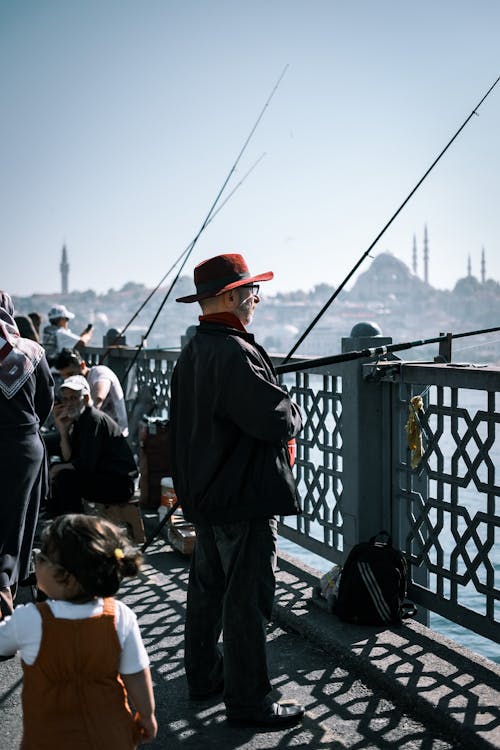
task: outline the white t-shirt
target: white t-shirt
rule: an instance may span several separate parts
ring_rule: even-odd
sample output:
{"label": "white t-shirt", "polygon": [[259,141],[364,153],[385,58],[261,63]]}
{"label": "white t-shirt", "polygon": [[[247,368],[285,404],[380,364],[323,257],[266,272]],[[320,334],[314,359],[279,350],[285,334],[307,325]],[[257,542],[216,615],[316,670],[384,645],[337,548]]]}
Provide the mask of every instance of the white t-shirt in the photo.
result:
{"label": "white t-shirt", "polygon": [[102,405],[101,410],[112,418],[119,425],[124,436],[128,437],[128,422],[123,390],[116,374],[108,367],[104,365],[97,365],[89,368],[86,376],[90,389],[93,398],[95,390],[98,383],[109,380],[110,386],[108,394]]}
{"label": "white t-shirt", "polygon": [[[0,621],[0,655],[9,655],[19,651],[22,661],[31,666],[38,656],[42,635],[42,621],[40,613],[34,604],[18,605],[12,615]],[[119,600],[115,600],[115,624],[121,649],[119,673],[127,675],[142,671],[149,665],[149,659],[140,634],[136,616],[130,608]],[[73,620],[84,619],[102,614],[104,603],[102,598],[97,598],[87,603],[79,604],[58,600],[47,600],[54,617]]]}
{"label": "white t-shirt", "polygon": [[57,329],[56,333],[57,347],[58,354],[63,348],[67,348],[72,349],[80,339],[81,337],[71,332],[70,328],[61,328],[63,327]]}

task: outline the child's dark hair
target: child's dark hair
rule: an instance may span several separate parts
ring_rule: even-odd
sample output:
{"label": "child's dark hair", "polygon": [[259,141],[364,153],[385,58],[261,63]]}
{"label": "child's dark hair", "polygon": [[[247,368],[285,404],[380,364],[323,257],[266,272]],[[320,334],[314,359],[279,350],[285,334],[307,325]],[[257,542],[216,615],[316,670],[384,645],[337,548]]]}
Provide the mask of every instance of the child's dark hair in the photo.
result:
{"label": "child's dark hair", "polygon": [[42,536],[42,552],[52,563],[61,568],[60,574],[54,574],[59,580],[64,581],[68,573],[73,575],[88,596],[111,596],[117,592],[123,577],[132,577],[138,573],[141,561],[141,554],[135,547],[131,546],[124,531],[109,521],[92,516],[81,514],[69,514],[57,517],[44,530]]}
{"label": "child's dark hair", "polygon": [[57,369],[63,369],[71,366],[80,369],[80,364],[84,361],[82,357],[78,351],[68,348],[63,348],[54,359],[53,366]]}

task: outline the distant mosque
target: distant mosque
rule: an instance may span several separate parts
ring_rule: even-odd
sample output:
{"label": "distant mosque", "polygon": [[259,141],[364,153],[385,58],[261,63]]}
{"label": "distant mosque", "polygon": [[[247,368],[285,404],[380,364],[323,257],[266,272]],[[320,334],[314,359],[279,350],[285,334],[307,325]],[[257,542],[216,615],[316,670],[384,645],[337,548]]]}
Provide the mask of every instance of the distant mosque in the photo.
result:
{"label": "distant mosque", "polygon": [[[485,252],[484,247],[482,248],[481,259],[480,273],[481,277],[481,283],[484,284],[486,283],[486,273]],[[468,277],[472,277],[472,269],[471,258],[470,254],[468,255],[467,274]]]}
{"label": "distant mosque", "polygon": [[[388,301],[400,299],[415,300],[431,299],[437,291],[429,282],[430,248],[428,229],[425,225],[423,241],[423,279],[419,276],[418,271],[417,240],[413,234],[412,261],[411,267],[388,251],[380,253],[375,257],[367,270],[359,274],[349,294],[349,300],[367,302],[378,299],[383,299]],[[483,246],[481,258],[481,282],[473,275],[470,254],[467,263],[467,275],[457,280],[453,292],[469,297],[480,288],[485,291],[498,288],[497,283],[486,279],[486,269],[485,252]]]}
{"label": "distant mosque", "polygon": [[[395,259],[388,261],[386,254],[382,254],[384,258],[382,264],[383,268],[382,277],[390,278],[389,288],[387,291],[394,292],[393,285],[405,287],[411,284],[409,269],[405,272],[406,265]],[[69,272],[70,268],[66,245],[62,245],[62,255],[60,265],[61,293],[66,296],[69,292]],[[423,282],[429,286],[429,239],[427,225],[425,225],[423,240]],[[412,267],[413,277],[419,278],[418,269],[417,239],[414,233],[412,251]],[[480,283],[486,286],[486,269],[485,250],[483,246],[481,255],[480,272]],[[381,270],[377,263],[375,266],[379,273],[373,273],[374,268],[369,275],[374,283],[380,283],[382,278],[377,278]],[[473,279],[471,257],[469,253],[467,263],[467,279]]]}
{"label": "distant mosque", "polygon": [[70,267],[68,262],[66,245],[63,243],[62,252],[62,257],[60,265],[61,283],[61,294],[67,295],[69,291],[69,269]]}
{"label": "distant mosque", "polygon": [[[424,274],[424,279],[425,283],[429,283],[429,253],[428,238],[427,225],[424,225],[424,245],[423,252]],[[413,238],[413,246],[412,269],[415,276],[418,276],[417,255],[417,247],[416,236],[414,233]]]}
{"label": "distant mosque", "polygon": [[[427,225],[424,226],[423,251],[423,279],[426,284],[429,284],[429,245]],[[417,246],[416,234],[413,235],[412,260],[412,270],[414,275],[418,277]],[[486,284],[486,270],[485,251],[483,246],[481,256],[481,283]],[[472,272],[471,257],[469,253],[468,257],[467,268],[467,277],[472,277]]]}

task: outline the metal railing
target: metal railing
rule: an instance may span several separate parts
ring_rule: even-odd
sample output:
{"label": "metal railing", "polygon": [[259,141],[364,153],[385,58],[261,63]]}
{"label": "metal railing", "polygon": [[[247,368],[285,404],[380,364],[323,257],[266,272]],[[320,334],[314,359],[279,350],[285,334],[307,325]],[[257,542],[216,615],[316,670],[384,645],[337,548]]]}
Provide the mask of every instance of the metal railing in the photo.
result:
{"label": "metal railing", "polygon": [[[401,366],[398,382],[393,386],[393,439],[392,484],[393,520],[398,532],[399,544],[405,552],[412,572],[411,596],[424,607],[493,640],[500,641],[500,415],[499,411],[500,369],[412,364]],[[411,468],[404,430],[411,396],[424,395],[424,409],[419,418],[423,434],[424,453],[421,462],[415,469]]]}
{"label": "metal railing", "polygon": [[[498,615],[500,608],[500,417],[497,393],[500,389],[500,368],[479,368],[413,363],[392,363],[374,379],[364,377],[374,372],[367,359],[314,368],[281,376],[281,381],[303,410],[304,428],[297,440],[296,476],[304,513],[299,516],[280,519],[279,533],[304,548],[333,562],[342,563],[350,547],[385,528],[392,532],[394,543],[406,552],[410,571],[410,596],[418,604],[493,640],[500,641]],[[139,394],[148,392],[151,411],[168,413],[170,377],[179,352],[145,350],[138,359],[134,376]],[[405,429],[411,396],[424,393],[425,408],[421,418],[425,451],[419,467],[411,469]],[[125,370],[134,350],[118,350],[108,357],[107,364],[118,372]],[[97,362],[99,352],[91,349],[90,361]]]}

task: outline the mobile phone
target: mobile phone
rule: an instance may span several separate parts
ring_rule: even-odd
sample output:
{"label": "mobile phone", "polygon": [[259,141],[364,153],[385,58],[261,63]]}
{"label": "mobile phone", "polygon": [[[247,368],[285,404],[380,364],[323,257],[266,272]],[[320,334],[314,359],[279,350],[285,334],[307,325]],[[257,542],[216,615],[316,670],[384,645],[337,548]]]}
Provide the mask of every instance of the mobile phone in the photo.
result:
{"label": "mobile phone", "polygon": [[93,324],[91,323],[89,323],[85,329],[84,333],[88,333],[93,328]]}

